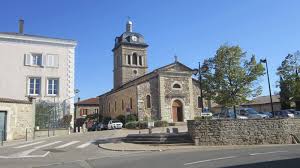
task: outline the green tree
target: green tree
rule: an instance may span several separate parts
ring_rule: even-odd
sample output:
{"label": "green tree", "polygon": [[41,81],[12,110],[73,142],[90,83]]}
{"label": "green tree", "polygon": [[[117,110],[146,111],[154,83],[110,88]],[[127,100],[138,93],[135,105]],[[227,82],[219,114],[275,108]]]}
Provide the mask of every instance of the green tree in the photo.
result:
{"label": "green tree", "polygon": [[277,73],[280,77],[280,83],[285,83],[286,86],[282,88],[283,87],[280,87],[281,91],[280,90],[281,96],[280,98],[289,103],[291,103],[291,101],[294,101],[296,105],[296,109],[300,111],[300,81],[299,72],[300,68],[299,66],[300,52],[298,51],[294,54],[288,54],[282,62],[280,67],[278,67],[277,72]]}
{"label": "green tree", "polygon": [[226,107],[234,107],[235,112],[235,106],[245,102],[247,102],[247,97],[259,95],[261,92],[261,88],[256,82],[259,76],[264,75],[264,69],[261,64],[256,62],[255,56],[253,54],[250,60],[246,60],[246,53],[238,46],[234,46],[222,45],[217,51],[215,56],[204,61],[204,64],[202,65],[203,83],[203,87],[205,91],[204,96],[208,99],[214,100],[217,103],[222,105]]}

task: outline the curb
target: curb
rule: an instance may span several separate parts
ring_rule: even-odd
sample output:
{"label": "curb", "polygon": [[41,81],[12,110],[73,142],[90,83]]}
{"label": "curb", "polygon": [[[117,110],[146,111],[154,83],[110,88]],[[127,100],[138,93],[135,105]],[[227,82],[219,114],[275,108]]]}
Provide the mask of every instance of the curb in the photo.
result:
{"label": "curb", "polygon": [[130,152],[129,151],[133,152],[140,151],[145,151],[160,152],[169,150],[173,150],[171,149],[152,149],[148,150],[142,149],[122,149],[124,150],[118,149],[113,149],[104,147],[100,144],[98,144],[98,147],[105,150],[112,151],[122,151],[122,152],[126,151]]}

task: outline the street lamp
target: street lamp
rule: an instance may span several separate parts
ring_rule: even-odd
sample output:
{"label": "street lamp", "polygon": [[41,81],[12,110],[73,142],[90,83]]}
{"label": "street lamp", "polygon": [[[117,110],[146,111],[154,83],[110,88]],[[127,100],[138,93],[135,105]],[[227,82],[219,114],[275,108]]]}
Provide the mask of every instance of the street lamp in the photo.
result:
{"label": "street lamp", "polygon": [[271,94],[270,80],[269,77],[268,68],[267,59],[265,58],[266,59],[262,59],[261,58],[260,63],[265,63],[266,65],[267,75],[268,81],[269,91],[271,106],[271,108],[273,116],[275,117],[275,113],[273,109],[272,92]]}
{"label": "street lamp", "polygon": [[199,85],[200,91],[201,105],[201,109],[202,113],[204,112],[204,108],[203,97],[202,82],[202,74],[201,65],[199,61],[199,65],[198,69],[194,69],[193,71],[194,73],[192,74],[196,75],[198,74]]}
{"label": "street lamp", "polygon": [[[74,117],[73,122],[74,132],[76,132],[76,118],[77,106],[79,105],[76,105],[74,109]],[[75,95],[79,93],[80,92],[79,89],[75,89],[75,91],[74,89]],[[78,100],[77,103],[78,103],[80,99],[78,96]]]}

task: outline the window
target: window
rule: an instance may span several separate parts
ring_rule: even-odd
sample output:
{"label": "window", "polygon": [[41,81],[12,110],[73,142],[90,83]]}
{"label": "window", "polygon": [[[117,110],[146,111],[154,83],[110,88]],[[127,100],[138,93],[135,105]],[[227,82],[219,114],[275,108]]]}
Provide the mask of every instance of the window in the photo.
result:
{"label": "window", "polygon": [[152,96],[148,95],[146,97],[146,106],[147,108],[151,108],[151,97]]}
{"label": "window", "polygon": [[129,55],[127,55],[127,64],[130,65],[131,63],[131,56]]}
{"label": "window", "polygon": [[178,89],[182,88],[181,87],[181,85],[177,83],[176,82],[173,86],[173,88]]}
{"label": "window", "polygon": [[202,108],[202,100],[201,96],[198,96],[198,108]]}
{"label": "window", "polygon": [[131,97],[130,100],[130,109],[133,109],[133,102]]}
{"label": "window", "polygon": [[47,55],[47,66],[50,67],[58,67],[58,58],[59,60],[58,55]]}
{"label": "window", "polygon": [[124,110],[124,101],[122,99],[122,110]]}
{"label": "window", "polygon": [[41,66],[42,64],[42,54],[31,54],[31,65],[36,65]]}
{"label": "window", "polygon": [[142,57],[142,56],[139,56],[139,65],[142,66],[142,60],[143,62]]}
{"label": "window", "polygon": [[41,79],[39,78],[29,78],[28,85],[28,90],[29,88],[28,93],[30,95],[40,95]]}
{"label": "window", "polygon": [[116,112],[117,106],[117,102],[115,100],[114,109],[115,113]]}
{"label": "window", "polygon": [[58,79],[48,79],[47,84],[48,88],[47,93],[49,95],[57,95],[58,93],[58,86],[59,84]]}
{"label": "window", "polygon": [[133,64],[136,65],[137,65],[137,60],[138,58],[136,53],[133,53]]}
{"label": "window", "polygon": [[110,103],[109,104],[109,114],[111,112]]}

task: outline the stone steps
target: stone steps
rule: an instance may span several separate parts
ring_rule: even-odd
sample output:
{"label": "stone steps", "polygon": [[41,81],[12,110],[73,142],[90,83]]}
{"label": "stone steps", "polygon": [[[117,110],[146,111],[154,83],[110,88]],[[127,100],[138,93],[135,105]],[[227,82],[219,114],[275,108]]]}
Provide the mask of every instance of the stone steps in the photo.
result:
{"label": "stone steps", "polygon": [[161,134],[131,134],[124,138],[123,141],[128,143],[145,144],[193,144],[193,142],[191,138],[188,133],[170,134],[165,134],[159,133]]}

